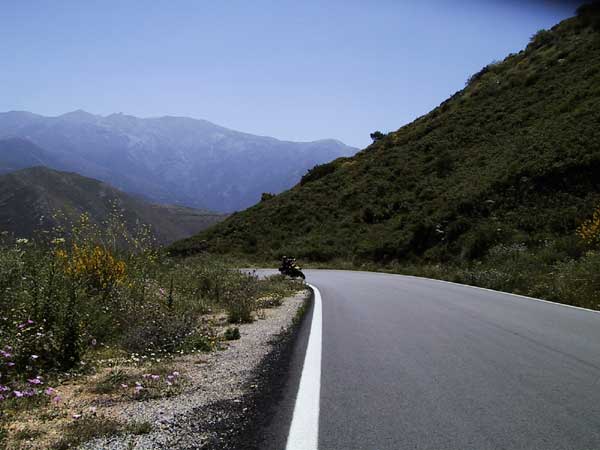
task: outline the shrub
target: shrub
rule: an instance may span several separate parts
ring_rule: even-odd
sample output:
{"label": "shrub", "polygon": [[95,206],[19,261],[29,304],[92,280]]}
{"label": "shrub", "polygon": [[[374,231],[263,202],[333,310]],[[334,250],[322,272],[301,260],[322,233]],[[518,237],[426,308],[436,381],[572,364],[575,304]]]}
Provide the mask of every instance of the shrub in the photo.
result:
{"label": "shrub", "polygon": [[379,131],[376,131],[372,133],[371,132],[370,136],[373,141],[376,142],[384,138],[385,136],[385,134]]}
{"label": "shrub", "polygon": [[256,299],[257,289],[256,276],[240,273],[228,280],[224,287],[222,295],[223,303],[227,313],[229,322],[234,323],[247,323],[253,321],[253,314],[256,308]]}
{"label": "shrub", "polygon": [[240,339],[240,332],[238,327],[230,327],[226,329],[224,334],[224,338],[229,341],[232,340],[236,340]]}
{"label": "shrub", "polygon": [[311,169],[301,178],[300,185],[304,185],[304,184],[318,180],[336,171],[336,166],[333,162],[325,164],[317,165]]}
{"label": "shrub", "polygon": [[537,32],[532,36],[530,44],[533,48],[539,48],[546,45],[553,43],[555,39],[555,34],[551,31],[542,29]]}
{"label": "shrub", "polygon": [[267,201],[275,197],[276,195],[272,193],[264,192],[261,196],[261,200],[259,201],[263,202]]}
{"label": "shrub", "polygon": [[584,221],[578,228],[577,233],[582,240],[587,244],[594,247],[598,247],[600,244],[600,207],[594,211],[594,212],[592,217]]}

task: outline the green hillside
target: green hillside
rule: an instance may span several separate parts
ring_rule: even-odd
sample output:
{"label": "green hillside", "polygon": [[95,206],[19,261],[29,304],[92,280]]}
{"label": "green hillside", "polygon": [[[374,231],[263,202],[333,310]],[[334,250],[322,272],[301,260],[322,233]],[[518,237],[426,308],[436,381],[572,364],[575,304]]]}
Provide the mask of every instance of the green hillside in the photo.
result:
{"label": "green hillside", "polygon": [[157,205],[129,195],[97,180],[81,176],[75,173],[61,172],[42,167],[33,167],[0,176],[0,231],[8,232],[18,237],[31,237],[35,231],[48,230],[60,224],[61,220],[57,220],[57,213],[74,223],[84,211],[89,215],[92,222],[100,224],[108,219],[115,207],[123,211],[127,223],[133,225],[137,223],[150,225],[159,242],[166,243],[189,236],[224,218],[226,216],[206,211],[169,205]]}
{"label": "green hillside", "polygon": [[450,264],[464,266],[508,249],[535,251],[552,246],[550,263],[583,254],[574,232],[578,226],[600,203],[600,14],[598,6],[582,8],[577,16],[562,22],[551,30],[537,32],[525,50],[487,66],[468,80],[467,86],[426,115],[376,141],[353,158],[342,158],[314,168],[292,189],[238,214],[198,235],[172,245],[173,253],[188,254],[205,249],[213,252],[243,254],[256,259],[270,260],[289,253],[308,261],[348,261],[381,264]]}

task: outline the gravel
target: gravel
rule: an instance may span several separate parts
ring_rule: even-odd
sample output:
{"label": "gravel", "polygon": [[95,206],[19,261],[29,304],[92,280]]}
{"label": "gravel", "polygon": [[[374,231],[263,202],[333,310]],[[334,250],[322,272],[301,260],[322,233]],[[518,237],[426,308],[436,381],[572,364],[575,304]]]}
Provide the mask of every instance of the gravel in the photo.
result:
{"label": "gravel", "polygon": [[308,290],[287,298],[280,307],[264,310],[264,317],[252,323],[240,325],[241,340],[230,341],[227,349],[207,354],[190,355],[180,358],[174,366],[188,377],[184,392],[175,397],[119,404],[112,407],[109,414],[125,422],[149,422],[152,426],[152,432],[140,436],[122,435],[99,439],[87,443],[79,448],[89,450],[156,449],[228,449],[255,448],[250,437],[258,404],[257,399],[262,391],[268,390],[269,374],[283,351],[284,344],[293,333],[294,317],[310,295]]}

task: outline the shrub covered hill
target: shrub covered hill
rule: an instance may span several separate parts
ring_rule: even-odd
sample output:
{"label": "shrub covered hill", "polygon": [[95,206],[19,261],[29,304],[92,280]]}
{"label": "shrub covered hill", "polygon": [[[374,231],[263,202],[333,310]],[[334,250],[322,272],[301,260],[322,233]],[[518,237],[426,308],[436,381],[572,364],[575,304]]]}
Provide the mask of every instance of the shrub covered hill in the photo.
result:
{"label": "shrub covered hill", "polygon": [[38,232],[49,231],[58,226],[67,226],[78,221],[81,214],[86,213],[92,223],[104,226],[114,213],[122,214],[131,231],[135,231],[137,224],[149,225],[158,242],[167,243],[190,236],[226,217],[214,212],[171,205],[154,204],[137,197],[125,193],[105,183],[73,173],[61,172],[40,166],[28,168],[5,174],[0,174],[0,236],[6,232],[19,238],[30,238]]}
{"label": "shrub covered hill", "polygon": [[481,258],[498,245],[517,245],[533,248],[552,245],[567,252],[581,252],[576,235],[577,226],[600,204],[600,10],[595,5],[580,8],[576,17],[565,20],[551,29],[538,32],[524,50],[487,66],[469,79],[465,87],[425,116],[377,140],[354,157],[338,159],[310,170],[295,188],[260,203],[191,238],[176,243],[171,247],[172,253],[189,254],[203,250],[220,253],[244,254],[266,260],[286,254],[313,261],[345,260],[382,263],[397,261],[406,263],[441,262],[461,264]]}

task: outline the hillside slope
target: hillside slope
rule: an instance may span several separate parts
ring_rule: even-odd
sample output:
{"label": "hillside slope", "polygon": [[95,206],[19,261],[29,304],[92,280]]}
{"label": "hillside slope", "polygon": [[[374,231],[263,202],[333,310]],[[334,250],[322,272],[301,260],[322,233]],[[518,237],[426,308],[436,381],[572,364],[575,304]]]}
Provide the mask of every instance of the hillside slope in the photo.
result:
{"label": "hillside slope", "polygon": [[101,223],[109,217],[115,205],[122,210],[127,222],[132,225],[138,223],[150,225],[159,242],[166,243],[189,236],[224,218],[225,216],[205,211],[168,205],[152,204],[124,193],[100,181],[84,177],[74,173],[59,172],[43,167],[33,167],[0,176],[0,231],[7,231],[18,237],[30,237],[35,231],[51,229],[59,223],[54,217],[59,211],[66,215],[71,221],[75,221],[81,213],[88,213],[92,222]]}
{"label": "hillside slope", "polygon": [[[156,202],[183,205],[225,212],[243,209],[258,202],[263,192],[278,193],[293,186],[308,168],[335,158],[354,154],[357,150],[333,139],[310,142],[290,142],[238,132],[205,121],[182,117],[164,117],[144,119],[122,114],[100,116],[77,110],[57,117],[47,117],[26,112],[14,111],[0,114],[0,138],[15,137],[25,138],[43,149],[52,158],[46,165],[55,169],[75,172],[104,181],[127,192],[143,196]],[[0,157],[0,171],[6,172],[6,166]],[[27,162],[20,161],[19,167],[28,167]],[[16,164],[12,160],[8,167],[12,167]]]}
{"label": "hillside slope", "polygon": [[0,174],[11,172],[25,168],[43,165],[45,166],[52,165],[54,162],[52,157],[45,151],[26,139],[20,138],[6,138],[0,140]]}
{"label": "hillside slope", "polygon": [[525,50],[489,65],[470,79],[466,87],[428,114],[377,141],[354,157],[342,158],[313,169],[292,189],[240,213],[196,236],[172,245],[173,253],[188,254],[206,248],[215,252],[232,252],[268,259],[289,253],[306,260],[323,261],[338,259],[384,263],[392,261],[450,262],[471,261],[482,257],[499,244],[539,247],[551,242],[558,247],[572,241],[576,227],[600,202],[600,21],[598,8],[592,7],[548,30],[537,33]]}

